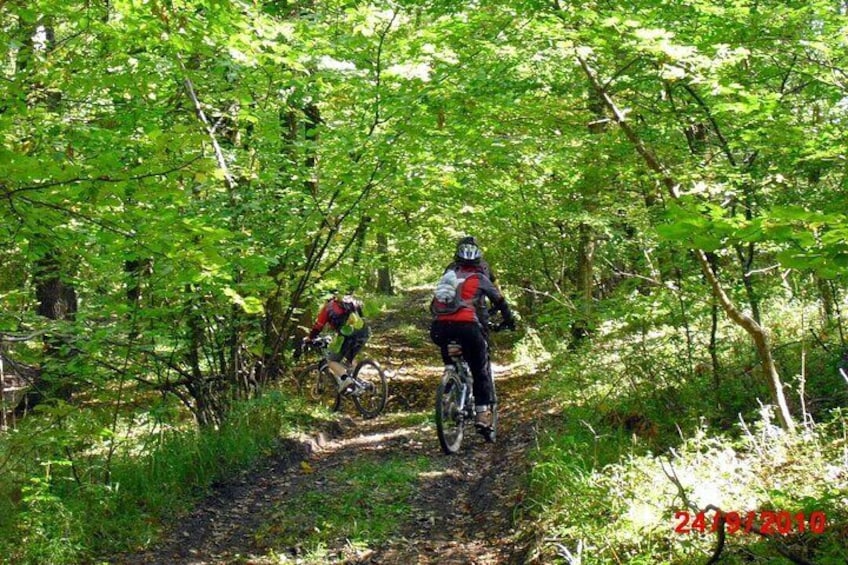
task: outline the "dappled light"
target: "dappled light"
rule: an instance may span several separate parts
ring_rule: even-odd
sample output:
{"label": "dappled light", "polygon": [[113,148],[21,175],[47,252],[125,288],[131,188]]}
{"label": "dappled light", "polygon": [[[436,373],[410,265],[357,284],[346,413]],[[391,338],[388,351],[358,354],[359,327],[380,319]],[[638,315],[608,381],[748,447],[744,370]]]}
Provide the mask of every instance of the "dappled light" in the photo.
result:
{"label": "dappled light", "polygon": [[846,0],[681,1],[339,0],[0,0],[0,564],[476,564],[827,564],[848,562],[848,67]]}

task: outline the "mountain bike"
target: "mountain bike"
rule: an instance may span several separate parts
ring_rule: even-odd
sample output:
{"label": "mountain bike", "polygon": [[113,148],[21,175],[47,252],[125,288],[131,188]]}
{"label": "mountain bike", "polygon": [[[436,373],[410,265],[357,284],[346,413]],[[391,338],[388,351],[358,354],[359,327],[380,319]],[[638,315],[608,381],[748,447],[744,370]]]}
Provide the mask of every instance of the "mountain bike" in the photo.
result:
{"label": "mountain bike", "polygon": [[[463,356],[460,344],[453,342],[448,342],[448,353],[452,364],[447,366],[436,391],[435,415],[438,438],[443,451],[447,454],[457,453],[462,443],[466,424],[475,420],[475,405],[473,395],[473,378],[469,367]],[[496,438],[498,416],[497,409],[497,398],[494,379],[492,377],[492,389],[494,401],[492,405],[492,427],[481,431],[486,442],[493,443]],[[497,331],[497,327],[491,327],[492,331]]]}
{"label": "mountain bike", "polygon": [[298,372],[295,377],[299,390],[308,397],[323,404],[332,412],[338,411],[343,398],[350,398],[363,418],[373,418],[380,414],[386,406],[388,392],[387,377],[378,363],[368,358],[358,361],[348,373],[352,378],[352,385],[340,392],[342,381],[329,370],[328,347],[332,340],[332,336],[323,336],[304,344],[307,348],[317,352],[320,356],[320,360],[309,364]]}

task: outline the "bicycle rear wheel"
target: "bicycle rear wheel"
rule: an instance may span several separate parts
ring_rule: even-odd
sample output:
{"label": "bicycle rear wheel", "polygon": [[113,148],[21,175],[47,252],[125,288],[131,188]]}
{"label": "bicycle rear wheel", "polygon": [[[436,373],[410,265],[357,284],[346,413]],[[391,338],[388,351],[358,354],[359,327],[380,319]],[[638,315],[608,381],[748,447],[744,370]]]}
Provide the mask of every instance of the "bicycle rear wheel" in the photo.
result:
{"label": "bicycle rear wheel", "polygon": [[455,454],[459,449],[464,435],[464,421],[460,409],[462,390],[459,379],[453,372],[445,375],[437,388],[435,402],[435,415],[438,438],[443,451],[447,454]]}
{"label": "bicycle rear wheel", "polygon": [[364,418],[373,418],[380,414],[386,406],[388,391],[387,378],[377,362],[370,359],[363,359],[356,367],[353,374],[356,387],[351,394],[355,405]]}
{"label": "bicycle rear wheel", "polygon": [[491,408],[492,412],[492,426],[490,429],[480,432],[486,442],[493,443],[496,441],[497,426],[498,420],[497,404],[493,404]]}
{"label": "bicycle rear wheel", "polygon": [[492,428],[482,433],[483,437],[486,442],[493,443],[496,441],[496,437],[498,421],[498,409],[497,396],[495,386],[494,378],[492,375],[492,393],[494,401],[491,407],[492,413]]}

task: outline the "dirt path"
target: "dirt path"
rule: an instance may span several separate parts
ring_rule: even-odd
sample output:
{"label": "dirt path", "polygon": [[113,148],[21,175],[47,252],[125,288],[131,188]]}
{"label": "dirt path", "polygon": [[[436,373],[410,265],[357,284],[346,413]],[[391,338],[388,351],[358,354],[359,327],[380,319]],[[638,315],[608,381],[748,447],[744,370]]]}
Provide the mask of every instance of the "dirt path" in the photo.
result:
{"label": "dirt path", "polygon": [[[212,495],[179,525],[155,551],[126,557],[116,562],[128,564],[314,563],[485,564],[523,563],[525,551],[515,524],[524,495],[527,452],[534,444],[535,418],[526,394],[535,384],[536,376],[497,362],[506,356],[495,353],[494,369],[500,404],[500,426],[497,444],[488,444],[474,433],[464,440],[460,455],[446,456],[441,453],[432,419],[434,393],[441,371],[436,349],[426,338],[426,320],[403,321],[399,314],[390,312],[373,323],[374,336],[365,353],[381,360],[392,370],[389,403],[385,414],[368,422],[348,411],[309,441],[288,441],[277,455],[243,476],[217,487]],[[395,492],[404,509],[388,519],[394,530],[377,540],[364,543],[335,535],[330,527],[310,519],[316,506],[347,495],[346,470],[382,468],[415,469],[414,485],[406,492]],[[419,311],[421,296],[410,295],[408,304],[398,311]],[[311,541],[322,528],[326,533],[318,553]],[[501,352],[509,347],[510,336],[498,335]],[[368,506],[368,495],[356,504]]]}

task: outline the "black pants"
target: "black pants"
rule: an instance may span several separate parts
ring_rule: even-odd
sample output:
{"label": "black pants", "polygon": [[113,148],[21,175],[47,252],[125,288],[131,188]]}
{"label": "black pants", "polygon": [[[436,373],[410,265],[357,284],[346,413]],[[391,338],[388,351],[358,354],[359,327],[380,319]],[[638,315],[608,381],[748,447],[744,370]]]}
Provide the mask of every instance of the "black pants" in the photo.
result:
{"label": "black pants", "polygon": [[493,383],[490,370],[487,341],[479,324],[472,322],[445,322],[435,321],[431,324],[430,333],[432,341],[439,345],[443,361],[447,365],[451,363],[451,359],[447,351],[449,342],[455,342],[461,345],[464,359],[468,364],[473,377],[473,391],[476,405],[494,404],[495,400]]}

